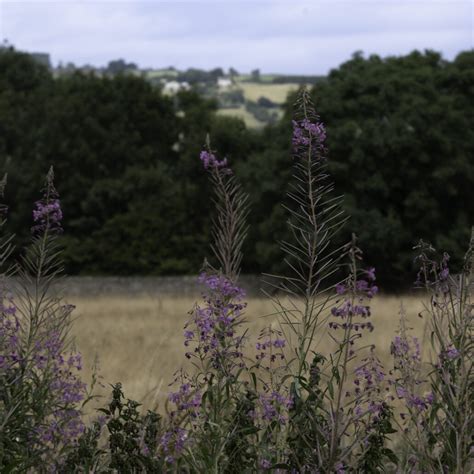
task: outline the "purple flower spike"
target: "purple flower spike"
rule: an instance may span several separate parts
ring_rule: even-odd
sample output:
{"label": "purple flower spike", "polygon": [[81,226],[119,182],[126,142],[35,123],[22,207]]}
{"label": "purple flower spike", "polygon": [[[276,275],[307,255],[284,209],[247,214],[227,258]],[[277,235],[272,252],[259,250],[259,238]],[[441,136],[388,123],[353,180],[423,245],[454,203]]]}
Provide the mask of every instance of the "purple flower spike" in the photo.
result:
{"label": "purple flower spike", "polygon": [[447,268],[443,268],[440,273],[440,280],[447,280],[447,279],[449,275],[449,268],[445,267]]}
{"label": "purple flower spike", "polygon": [[226,172],[230,174],[230,170],[228,167],[228,163],[226,158],[219,161],[214,154],[208,151],[204,150],[200,154],[200,159],[203,165],[206,170],[215,169],[221,169]]}
{"label": "purple flower spike", "polygon": [[33,211],[33,220],[35,224],[32,229],[33,232],[40,233],[47,231],[54,233],[62,233],[62,228],[61,224],[63,217],[63,215],[59,199],[59,196],[54,186],[54,175],[51,168],[47,176],[47,180],[42,199],[35,203],[35,208]]}
{"label": "purple flower spike", "polygon": [[43,201],[37,201],[35,204],[36,209],[33,210],[33,219],[36,225],[35,225],[34,229],[38,231],[44,231],[47,229],[58,232],[62,231],[61,223],[63,216],[59,199],[55,199],[46,205]]}
{"label": "purple flower spike", "polygon": [[451,346],[444,352],[444,357],[442,358],[452,360],[457,358],[458,356],[459,358],[460,353],[456,348]]}
{"label": "purple flower spike", "polygon": [[314,123],[306,119],[299,121],[292,120],[293,128],[293,134],[292,143],[295,151],[302,147],[308,147],[312,145],[317,148],[322,146],[326,138],[326,131],[324,126],[321,122]]}

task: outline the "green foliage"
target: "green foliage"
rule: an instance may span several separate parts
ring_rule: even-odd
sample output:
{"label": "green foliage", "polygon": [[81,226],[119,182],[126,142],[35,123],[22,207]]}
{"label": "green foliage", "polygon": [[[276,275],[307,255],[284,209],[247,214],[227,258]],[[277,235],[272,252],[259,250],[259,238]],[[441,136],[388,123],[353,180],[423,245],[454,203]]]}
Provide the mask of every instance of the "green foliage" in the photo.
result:
{"label": "green foliage", "polygon": [[[428,51],[424,53],[415,52],[406,56],[383,59],[377,56],[364,57],[359,54],[330,73],[326,80],[318,82],[311,91],[317,110],[328,129],[329,168],[339,190],[345,194],[345,207],[351,218],[351,228],[358,236],[367,260],[378,264],[381,281],[399,288],[413,271],[411,249],[419,237],[429,238],[453,255],[461,255],[474,214],[474,201],[471,196],[474,183],[474,133],[470,125],[473,121],[474,52],[463,52],[452,63],[442,59],[438,53]],[[272,210],[283,197],[288,166],[289,128],[294,96],[286,104],[287,113],[282,122],[264,132],[265,148],[254,152],[248,161],[253,179],[262,188],[273,187],[273,206],[256,198],[254,221],[260,228],[279,229],[279,215]],[[253,245],[266,247],[268,231]],[[272,259],[265,262],[266,269],[279,263],[272,253]],[[272,166],[261,166],[270,158]]]}
{"label": "green foliage", "polygon": [[140,404],[132,400],[124,400],[121,383],[113,385],[112,398],[107,409],[100,409],[107,416],[108,440],[108,445],[110,457],[110,469],[120,472],[134,472],[139,471],[154,472],[158,470],[158,462],[154,459],[158,445],[158,435],[160,431],[160,416],[152,412],[142,417],[138,410]]}
{"label": "green foliage", "polygon": [[[289,127],[294,96],[287,99],[285,118],[259,132],[248,130],[241,120],[216,115],[217,103],[188,90],[168,98],[141,78],[121,75],[105,78],[76,73],[54,80],[47,68],[10,48],[0,52],[0,161],[11,176],[6,198],[11,204],[11,227],[24,244],[32,216],[26,203],[34,201],[33,188],[50,165],[54,165],[59,180],[65,216],[65,265],[69,274],[177,274],[194,272],[200,265],[210,230],[208,187],[196,159],[208,132],[217,148],[233,161],[253,204],[243,272],[280,271],[282,259],[276,241],[287,238],[279,202],[284,200],[291,164]],[[427,238],[454,255],[461,255],[474,212],[471,194],[474,181],[474,133],[470,125],[474,120],[474,52],[463,52],[450,62],[430,51],[385,59],[357,54],[312,88],[317,110],[328,129],[329,169],[340,192],[345,194],[344,208],[352,217],[351,229],[357,233],[368,261],[379,263],[381,281],[398,289],[413,271],[410,249],[419,237]],[[187,70],[186,80],[201,80],[204,73],[210,86],[223,71]],[[272,110],[250,102],[251,112],[268,121]],[[154,228],[154,238],[145,229]],[[341,235],[341,243],[350,235]]]}
{"label": "green foliage", "polygon": [[387,460],[397,466],[398,459],[396,455],[391,449],[386,447],[386,444],[389,440],[388,435],[398,432],[392,427],[393,413],[391,408],[385,403],[378,418],[372,422],[372,425],[369,429],[370,431],[364,453],[359,462],[357,469],[358,472],[373,473],[383,472],[387,464]]}
{"label": "green foliage", "polygon": [[33,189],[39,178],[51,164],[55,166],[65,216],[64,259],[68,273],[97,274],[179,274],[192,272],[201,265],[210,226],[208,211],[211,203],[203,191],[208,187],[196,159],[207,133],[211,132],[222,150],[243,153],[251,146],[246,129],[241,120],[215,116],[216,103],[202,98],[193,92],[181,92],[174,100],[164,96],[142,79],[126,76],[102,78],[76,73],[53,81],[46,69],[36,63],[28,56],[8,50],[0,53],[0,112],[2,132],[0,136],[0,158],[11,177],[6,199],[11,204],[11,227],[21,243],[27,242],[32,213],[26,203],[34,201]]}
{"label": "green foliage", "polygon": [[157,473],[164,472],[163,464],[158,455],[159,441],[162,434],[161,416],[149,410],[144,416],[139,411],[140,404],[136,401],[125,398],[121,383],[112,385],[111,398],[106,407],[97,410],[103,414],[90,425],[78,441],[77,445],[70,451],[67,459],[62,468],[62,472],[68,473],[87,472],[100,472],[104,473],[121,472],[144,472]]}
{"label": "green foliage", "polygon": [[[84,426],[81,418],[83,405],[89,400],[85,385],[78,376],[82,366],[80,355],[71,349],[69,334],[73,305],[64,304],[60,293],[51,291],[51,284],[61,276],[62,265],[58,240],[62,216],[51,169],[48,173],[42,199],[35,203],[33,235],[27,248],[14,267],[14,279],[8,278],[13,274],[4,265],[12,246],[10,238],[2,236],[0,248],[0,394],[0,472],[27,472],[39,465],[45,464],[55,471],[62,465],[68,452],[83,432]],[[6,223],[6,207],[1,204],[1,227]],[[3,179],[0,186],[2,192],[5,183]]]}
{"label": "green foliage", "polygon": [[273,124],[277,122],[278,118],[278,113],[271,108],[264,100],[262,105],[260,100],[257,102],[250,101],[246,101],[245,106],[246,110],[252,114],[256,119],[262,122],[269,124]]}
{"label": "green foliage", "polygon": [[[281,241],[286,273],[273,277],[280,292],[272,295],[280,330],[269,327],[259,334],[255,359],[246,353],[248,334],[244,327],[245,293],[238,285],[243,242],[246,235],[247,198],[227,160],[216,155],[208,142],[199,157],[215,192],[216,217],[213,222],[213,251],[217,265],[208,265],[199,278],[207,289],[202,294],[203,302],[194,306],[184,332],[186,355],[194,368],[192,375],[177,371],[175,382],[180,388],[169,394],[165,418],[152,411],[142,416],[137,402],[125,399],[120,382],[112,386],[112,399],[100,412],[104,415],[85,428],[83,407],[91,398],[76,372],[81,370],[81,355],[70,351],[68,335],[72,305],[64,305],[52,285],[61,276],[60,241],[63,217],[51,167],[41,199],[35,202],[31,243],[15,268],[19,279],[8,280],[9,271],[0,273],[0,471],[5,472],[96,472],[100,473],[171,472],[259,472],[280,469],[293,472],[383,472],[393,468],[405,472],[472,472],[473,390],[473,355],[471,287],[474,263],[474,227],[461,275],[451,276],[446,252],[438,262],[431,246],[420,241],[418,262],[422,265],[417,279],[429,292],[425,311],[429,317],[431,372],[421,373],[421,348],[417,339],[408,336],[401,309],[400,331],[391,346],[395,366],[387,381],[386,371],[363,332],[372,331],[369,300],[377,293],[375,268],[361,269],[362,253],[353,234],[351,243],[338,247],[336,237],[345,222],[341,196],[335,198],[326,160],[326,132],[305,89],[298,96],[293,132],[293,175],[285,211],[291,239]],[[124,167],[128,182],[140,182],[140,193],[152,199],[147,188],[173,171],[172,164],[165,161],[153,167]],[[135,186],[131,185],[121,217],[144,216],[142,208],[134,208]],[[112,179],[104,179],[110,198],[119,201],[125,191]],[[4,266],[12,249],[10,236],[0,239],[0,266]],[[336,348],[324,355],[319,352],[320,336],[326,329]],[[403,409],[399,422],[392,402],[397,396]],[[0,203],[0,229],[5,224],[7,207]],[[388,445],[394,432],[402,446],[392,450]],[[123,223],[124,232],[141,225],[139,220]],[[222,133],[220,139],[231,146],[233,135]],[[224,122],[224,130],[242,125],[232,120]],[[420,395],[429,382],[431,393]],[[5,178],[0,181],[0,195],[5,187]],[[195,97],[182,97],[192,103]]]}

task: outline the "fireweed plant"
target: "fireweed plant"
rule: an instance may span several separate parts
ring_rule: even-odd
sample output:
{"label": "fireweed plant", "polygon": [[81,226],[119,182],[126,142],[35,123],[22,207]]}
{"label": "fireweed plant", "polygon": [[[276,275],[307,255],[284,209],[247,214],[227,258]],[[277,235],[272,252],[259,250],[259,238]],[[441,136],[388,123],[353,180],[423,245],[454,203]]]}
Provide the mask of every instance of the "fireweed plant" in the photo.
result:
{"label": "fireweed plant", "polygon": [[[84,425],[81,416],[81,405],[88,397],[85,385],[79,378],[82,363],[80,354],[71,349],[68,339],[72,306],[63,303],[60,297],[51,290],[52,283],[57,280],[61,272],[57,237],[62,230],[61,226],[62,214],[58,196],[53,183],[53,169],[48,173],[42,199],[36,202],[33,214],[32,241],[18,264],[10,269],[2,269],[0,312],[0,468],[1,472],[19,472],[44,466],[50,471],[60,470],[66,454],[77,442],[84,430]],[[3,265],[13,249],[10,237],[3,237],[1,260]],[[7,208],[2,206],[2,229],[5,223]]]}
{"label": "fireweed plant", "polygon": [[[52,284],[61,276],[60,241],[62,211],[50,170],[42,197],[33,210],[32,242],[17,265],[4,268],[13,249],[12,237],[2,235],[0,242],[1,285],[0,328],[0,472],[240,473],[249,472],[330,473],[425,472],[472,472],[473,394],[472,284],[473,280],[474,232],[461,275],[451,275],[446,253],[436,260],[434,249],[421,241],[418,247],[420,270],[416,284],[429,293],[424,313],[431,337],[426,348],[410,333],[407,315],[401,306],[399,330],[392,343],[393,366],[383,367],[369,338],[375,328],[371,320],[371,301],[378,291],[375,268],[365,266],[355,236],[346,245],[334,246],[338,233],[347,220],[327,170],[326,131],[303,88],[298,97],[293,125],[293,177],[285,206],[291,238],[280,244],[288,270],[282,275],[266,275],[278,324],[267,327],[254,339],[245,328],[246,294],[238,284],[249,202],[226,158],[220,158],[208,140],[199,158],[214,188],[213,265],[206,262],[198,278],[203,288],[201,300],[191,309],[184,331],[183,353],[188,369],[177,371],[163,412],[140,414],[139,403],[125,398],[121,384],[113,384],[111,399],[93,422],[84,425],[84,405],[91,397],[80,377],[81,356],[71,349],[68,333],[73,306],[65,305]],[[321,339],[331,338],[334,349],[322,352]],[[8,209],[0,205],[0,226],[3,231]]]}
{"label": "fireweed plant", "polygon": [[426,290],[429,297],[423,315],[428,317],[430,337],[430,361],[424,371],[421,366],[420,343],[415,337],[409,335],[405,321],[405,313],[402,307],[399,333],[392,342],[396,393],[403,406],[403,411],[400,415],[400,424],[406,451],[404,460],[408,469],[424,472],[450,472],[463,473],[472,471],[474,420],[474,372],[473,368],[474,352],[473,329],[474,306],[471,295],[474,279],[474,228],[469,248],[465,256],[462,271],[459,275],[450,275],[448,254],[444,253],[440,258],[436,258],[436,250],[422,240],[416,248],[420,252],[417,258],[420,268],[416,284]]}

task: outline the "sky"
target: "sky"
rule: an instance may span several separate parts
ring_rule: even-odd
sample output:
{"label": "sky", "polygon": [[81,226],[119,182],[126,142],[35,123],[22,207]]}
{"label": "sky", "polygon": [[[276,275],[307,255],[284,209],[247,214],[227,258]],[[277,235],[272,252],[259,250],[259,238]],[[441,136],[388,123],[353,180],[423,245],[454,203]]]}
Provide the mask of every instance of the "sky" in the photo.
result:
{"label": "sky", "polygon": [[204,69],[233,67],[241,73],[258,68],[265,73],[300,74],[324,74],[350,58],[355,51],[384,56],[406,54],[415,49],[430,49],[442,52],[445,58],[452,59],[461,51],[473,49],[474,0],[314,0],[310,1],[288,0],[216,0],[212,1],[110,0],[95,1],[87,0],[0,0],[0,41],[5,39],[18,50],[50,53],[53,64],[73,62],[77,65],[105,66],[110,60],[122,58],[143,68],[159,68],[171,66],[181,69],[195,67]]}

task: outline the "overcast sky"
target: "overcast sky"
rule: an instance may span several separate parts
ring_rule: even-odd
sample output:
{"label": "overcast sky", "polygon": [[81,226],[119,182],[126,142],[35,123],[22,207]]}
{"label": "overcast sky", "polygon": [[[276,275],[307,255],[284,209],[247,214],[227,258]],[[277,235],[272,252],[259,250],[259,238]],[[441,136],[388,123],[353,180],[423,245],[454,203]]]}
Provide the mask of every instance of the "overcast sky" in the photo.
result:
{"label": "overcast sky", "polygon": [[53,63],[72,61],[77,64],[105,65],[111,59],[123,58],[140,66],[160,68],[172,65],[180,69],[195,67],[207,69],[232,66],[243,73],[259,67],[262,72],[324,74],[349,58],[354,51],[361,50],[366,54],[393,55],[405,54],[415,49],[435,49],[451,60],[460,51],[473,48],[474,1],[442,0],[314,0],[310,1],[246,0],[237,1],[227,0],[202,1],[120,0],[111,1],[69,0],[44,1],[40,0],[0,0],[0,39],[6,39],[18,49],[37,52],[50,52]]}

